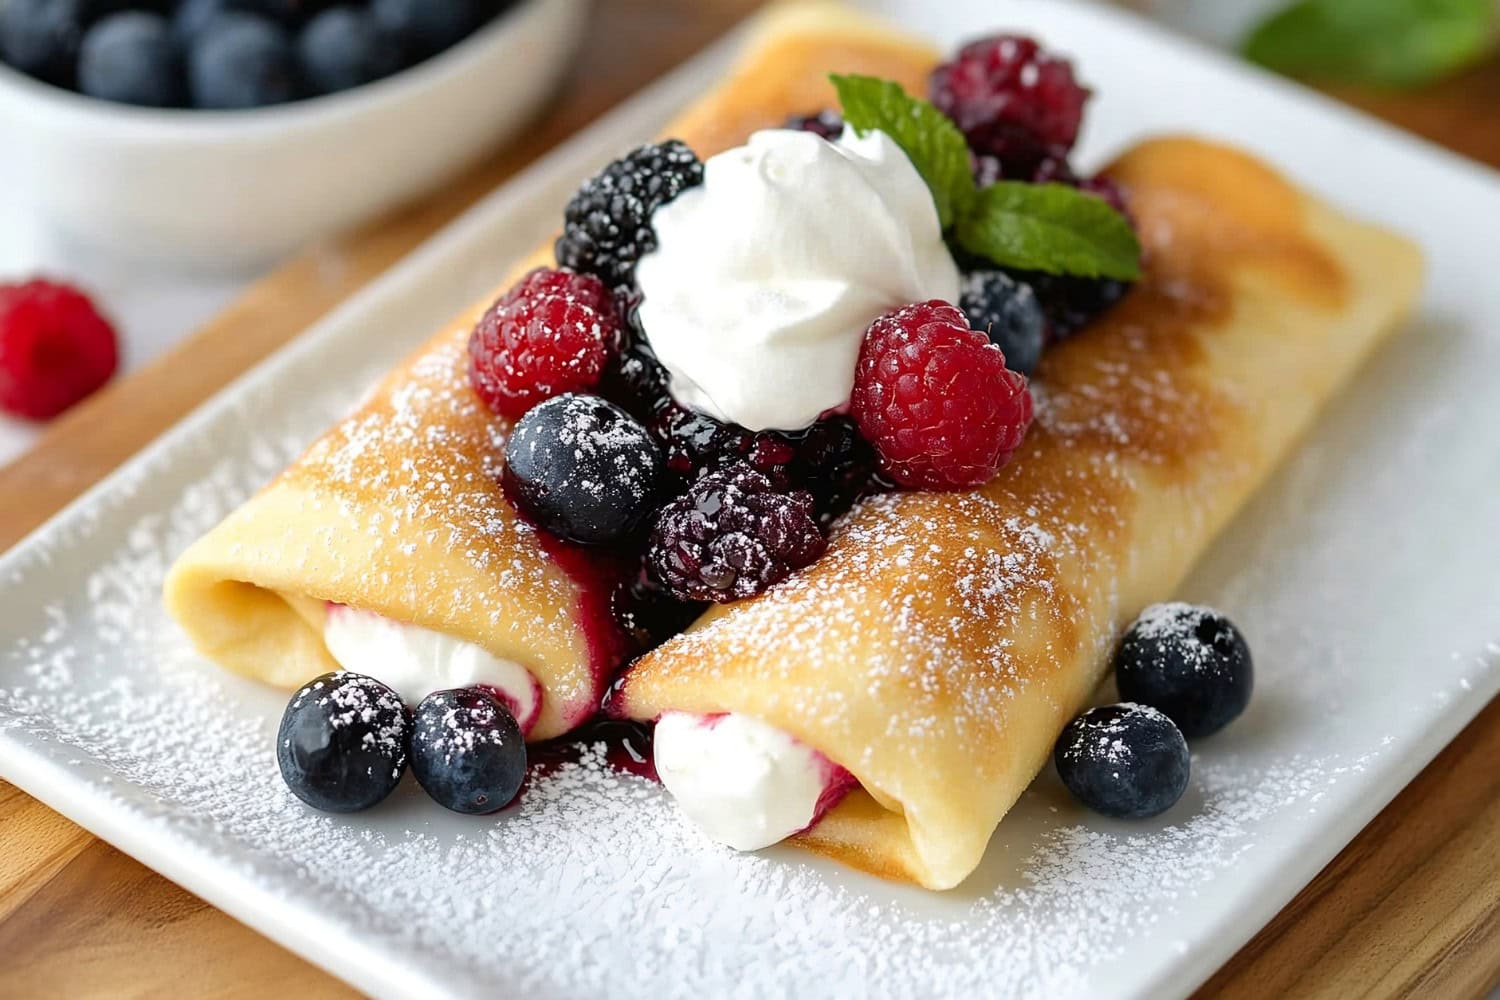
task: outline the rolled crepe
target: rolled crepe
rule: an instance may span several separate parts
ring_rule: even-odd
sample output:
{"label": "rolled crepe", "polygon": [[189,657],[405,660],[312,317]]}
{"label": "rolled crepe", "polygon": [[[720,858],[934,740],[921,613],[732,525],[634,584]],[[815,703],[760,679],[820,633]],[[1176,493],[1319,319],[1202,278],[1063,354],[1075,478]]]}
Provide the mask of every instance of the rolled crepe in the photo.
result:
{"label": "rolled crepe", "polygon": [[[1320,408],[1409,309],[1420,281],[1420,255],[1405,239],[1341,216],[1248,155],[1188,138],[1147,141],[1108,171],[1128,192],[1146,251],[1146,276],[1114,310],[1047,354],[1033,383],[1038,417],[1019,453],[986,488],[964,493],[895,493],[864,503],[837,526],[825,557],[759,598],[719,607],[628,670],[613,704],[624,716],[651,721],[667,711],[746,714],[781,729],[851,771],[861,787],[797,840],[801,845],[877,874],[941,890],[955,886],[975,869],[997,824],[1044,764],[1063,725],[1082,709],[1104,674],[1121,628],[1146,605],[1169,597],[1210,542],[1314,420]],[[809,31],[763,53],[752,82],[709,97],[695,120],[715,120],[722,104],[735,121],[748,94],[781,112],[819,106],[817,76],[864,44],[839,30],[839,39]],[[933,63],[925,48],[909,47],[893,77],[918,80]]]}
{"label": "rolled crepe", "polygon": [[[186,551],[172,567],[165,585],[165,605],[200,651],[227,669],[288,689],[337,666],[322,638],[329,604],[344,605],[465,640],[531,671],[543,692],[541,711],[527,738],[537,741],[564,733],[590,717],[626,652],[609,610],[615,574],[596,554],[549,540],[519,518],[497,484],[506,424],[488,413],[468,387],[466,346],[469,332],[489,302],[529,268],[553,263],[550,245],[517,266],[486,299],[455,319],[388,376],[357,411],[329,431],[272,483]],[[706,156],[738,143],[754,129],[779,124],[789,111],[827,107],[833,100],[828,71],[872,73],[917,87],[936,54],[874,24],[852,19],[830,4],[781,9],[764,18],[743,62],[722,87],[668,129]]]}

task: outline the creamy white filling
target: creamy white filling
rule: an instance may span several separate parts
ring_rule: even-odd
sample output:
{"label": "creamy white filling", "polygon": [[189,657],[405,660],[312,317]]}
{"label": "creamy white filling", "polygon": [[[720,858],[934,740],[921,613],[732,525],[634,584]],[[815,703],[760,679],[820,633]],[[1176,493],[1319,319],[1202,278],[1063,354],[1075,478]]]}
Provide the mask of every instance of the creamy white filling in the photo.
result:
{"label": "creamy white filling", "polygon": [[852,779],[824,755],[768,723],[736,713],[710,716],[668,711],[658,720],[652,744],[657,775],[685,814],[715,840],[743,852],[767,847],[809,827],[818,816],[819,806],[832,804],[824,798]]}
{"label": "creamy white filling", "polygon": [[883,131],[857,137],[849,130],[834,144],[806,131],[770,130],[754,133],[748,143],[708,159],[703,184],[687,191],[652,215],[659,246],[639,262],[637,272],[643,300],[638,313],[654,351],[670,375],[670,391],[683,405],[754,430],[802,428],[849,403],[861,341],[870,322],[893,307],[934,298],[957,302],[960,274],[944,242],[932,194],[907,156]]}
{"label": "creamy white filling", "polygon": [[498,657],[472,643],[429,629],[392,620],[371,612],[334,604],[327,606],[323,640],[332,657],[346,670],[370,676],[393,688],[412,709],[430,693],[480,684],[492,688],[507,703],[525,734],[535,723],[541,707],[541,686],[527,669],[512,661]]}

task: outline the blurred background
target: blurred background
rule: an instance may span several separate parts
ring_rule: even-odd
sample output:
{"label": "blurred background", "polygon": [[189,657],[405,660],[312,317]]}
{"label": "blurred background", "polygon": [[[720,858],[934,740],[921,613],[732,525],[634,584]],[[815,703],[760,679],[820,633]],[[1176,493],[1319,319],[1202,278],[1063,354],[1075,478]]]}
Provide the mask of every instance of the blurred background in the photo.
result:
{"label": "blurred background", "polygon": [[[0,0],[0,467],[33,445],[74,399],[159,357],[231,306],[243,309],[268,273],[298,268],[310,321],[511,172],[754,11],[756,0]],[[1492,0],[1119,0],[1165,26],[1292,76],[1485,162],[1500,163],[1500,2]],[[21,347],[18,334],[7,344],[3,314],[27,281],[42,276],[86,295],[68,308],[94,311],[97,343],[85,377],[54,398],[11,401],[5,382]],[[103,340],[111,329],[118,338],[108,358]],[[995,3],[995,21],[1002,25],[1007,2]]]}

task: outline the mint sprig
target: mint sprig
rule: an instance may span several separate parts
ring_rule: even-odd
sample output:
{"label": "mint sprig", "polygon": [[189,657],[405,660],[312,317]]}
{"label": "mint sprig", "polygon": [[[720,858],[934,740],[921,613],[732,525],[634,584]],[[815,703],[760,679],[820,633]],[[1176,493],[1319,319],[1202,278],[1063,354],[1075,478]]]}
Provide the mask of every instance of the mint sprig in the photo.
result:
{"label": "mint sprig", "polygon": [[1245,56],[1269,68],[1289,74],[1397,87],[1420,86],[1475,62],[1495,45],[1500,29],[1500,9],[1490,0],[1300,0],[1266,18],[1244,41]]}
{"label": "mint sprig", "polygon": [[1127,219],[1102,199],[1063,185],[1001,182],[980,191],[973,180],[967,143],[955,124],[930,103],[908,95],[898,83],[873,77],[853,75],[832,75],[845,122],[862,135],[874,128],[886,133],[904,151],[930,189],[941,224],[964,249],[1002,266],[1060,274],[1133,280],[1139,277],[1140,246]]}
{"label": "mint sprig", "polygon": [[1002,180],[978,192],[975,209],[959,219],[954,234],[962,248],[1004,266],[1061,274],[1133,280],[1139,276],[1140,245],[1128,221],[1100,197],[1086,195],[1059,183],[1035,184]]}

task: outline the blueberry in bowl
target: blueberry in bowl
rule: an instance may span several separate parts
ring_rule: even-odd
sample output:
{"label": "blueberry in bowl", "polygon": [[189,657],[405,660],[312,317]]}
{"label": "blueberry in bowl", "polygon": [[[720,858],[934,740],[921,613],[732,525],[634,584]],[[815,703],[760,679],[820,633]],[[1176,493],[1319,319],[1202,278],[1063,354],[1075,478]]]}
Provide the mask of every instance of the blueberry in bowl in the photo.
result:
{"label": "blueberry in bowl", "polygon": [[559,80],[585,23],[586,0],[476,0],[477,17],[463,36],[435,52],[431,36],[393,34],[368,0],[0,0],[0,124],[17,182],[43,223],[70,244],[200,270],[229,271],[263,267],[312,240],[351,226],[432,188],[484,154],[531,117]]}

